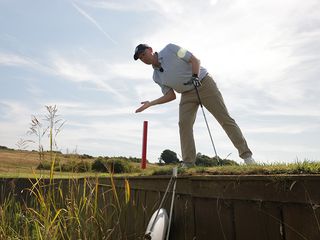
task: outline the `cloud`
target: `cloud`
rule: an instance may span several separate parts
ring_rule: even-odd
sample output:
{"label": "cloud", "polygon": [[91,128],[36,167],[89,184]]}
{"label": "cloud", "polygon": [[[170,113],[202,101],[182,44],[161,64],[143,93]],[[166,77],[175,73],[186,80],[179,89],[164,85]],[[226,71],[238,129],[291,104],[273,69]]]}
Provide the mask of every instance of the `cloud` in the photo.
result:
{"label": "cloud", "polygon": [[[40,64],[38,61],[32,58],[17,54],[11,53],[0,53],[0,65],[16,67],[24,70],[31,69],[35,71],[35,72],[47,74],[49,76],[58,76],[77,83],[85,82],[93,84],[98,91],[106,91],[111,93],[116,96],[123,101],[125,100],[125,96],[119,93],[119,91],[111,86],[108,82],[112,78],[108,71],[110,69],[112,69],[112,65],[109,64],[102,60],[98,61],[98,63],[94,61],[90,63],[90,60],[84,61],[76,60],[82,58],[80,57],[72,60],[67,57],[63,56],[59,56],[58,53],[51,53],[46,60],[47,64],[44,62]],[[28,89],[32,91],[36,89],[39,94],[40,90],[35,86]],[[27,78],[25,76],[25,81]]]}
{"label": "cloud", "polygon": [[23,56],[15,54],[10,53],[6,53],[0,52],[0,65],[9,66],[20,66],[33,67],[33,68],[38,66],[38,65],[35,61],[30,58]]}
{"label": "cloud", "polygon": [[0,111],[1,115],[0,122],[0,138],[5,144],[9,144],[12,146],[14,146],[19,138],[19,137],[24,138],[29,126],[28,125],[32,112],[35,109],[30,109],[29,105],[19,101],[7,100],[0,99]]}
{"label": "cloud", "polygon": [[158,4],[155,4],[154,1],[134,0],[136,1],[127,0],[119,1],[115,0],[111,0],[107,1],[102,0],[84,1],[79,0],[76,2],[81,2],[81,4],[84,4],[90,7],[104,9],[112,11],[139,12],[146,12],[153,11],[157,9]]}
{"label": "cloud", "polygon": [[[257,93],[263,91],[270,100],[269,104],[289,104],[290,107],[318,91],[319,82],[313,77],[309,77],[311,72],[315,76],[320,74],[318,69],[320,55],[313,52],[320,52],[319,35],[319,30],[314,27],[320,25],[319,17],[314,9],[320,10],[319,5],[316,1],[308,1],[308,4],[301,5],[299,1],[281,1],[280,6],[273,1],[219,1],[211,6],[204,4],[191,3],[187,4],[177,1],[173,1],[172,5],[177,4],[180,5],[169,9],[158,9],[158,13],[164,17],[162,27],[150,35],[143,36],[143,41],[148,41],[160,49],[165,45],[163,36],[170,36],[169,41],[173,41],[187,48],[200,58],[203,64],[214,76],[222,90],[227,94],[233,92],[229,102],[241,104],[245,110],[247,101],[250,96],[259,102],[259,97]],[[190,28],[194,29],[190,35]],[[312,58],[310,62],[304,60]],[[308,87],[312,86],[313,90]]]}
{"label": "cloud", "polygon": [[[160,155],[159,148],[161,149],[165,146],[177,146],[179,142],[177,132],[171,130],[172,121],[168,118],[165,123],[159,117],[159,115],[163,116],[167,111],[164,107],[161,111],[156,111],[151,109],[145,114],[136,114],[132,111],[135,108],[125,107],[123,108],[115,106],[111,107],[106,104],[96,105],[94,106],[90,104],[71,102],[58,102],[59,109],[59,113],[64,119],[68,119],[58,140],[58,145],[63,147],[63,152],[68,148],[77,147],[80,152],[97,155],[97,151],[101,155],[106,154],[110,156],[115,155],[120,155],[140,157],[141,153],[142,121],[149,120],[148,144],[149,142],[148,158],[155,162]],[[158,138],[157,134],[164,137]],[[177,120],[173,123],[177,126]]]}
{"label": "cloud", "polygon": [[33,57],[27,56],[21,54],[2,52],[0,52],[0,66],[11,67],[15,67],[22,70],[32,70],[36,72],[39,72],[51,75],[54,74],[52,69],[47,65],[44,63],[47,61],[40,60]]}
{"label": "cloud", "polygon": [[96,20],[92,17],[83,9],[73,1],[71,1],[75,9],[83,16],[93,24],[104,36],[114,44],[117,45],[119,44],[106,32]]}
{"label": "cloud", "polygon": [[97,91],[104,91],[112,93],[115,96],[121,101],[123,101],[127,98],[119,92],[119,90],[112,86],[112,77],[109,73],[109,69],[113,66],[102,60],[95,61],[89,59],[81,60],[84,59],[80,56],[77,56],[73,59],[69,57],[60,55],[54,53],[51,58],[53,71],[59,76],[65,79],[78,83],[87,83],[91,84],[95,87]]}
{"label": "cloud", "polygon": [[22,103],[15,101],[2,100],[0,101],[2,112],[2,114],[1,114],[3,118],[10,119],[14,121],[21,119],[21,115],[24,115],[26,112],[26,106],[22,105]]}

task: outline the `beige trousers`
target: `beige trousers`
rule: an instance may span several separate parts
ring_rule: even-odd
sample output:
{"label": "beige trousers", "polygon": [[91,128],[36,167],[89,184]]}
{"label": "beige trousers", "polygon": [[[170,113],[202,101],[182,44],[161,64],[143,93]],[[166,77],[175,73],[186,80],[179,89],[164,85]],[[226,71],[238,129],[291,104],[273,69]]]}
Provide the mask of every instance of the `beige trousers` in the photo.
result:
{"label": "beige trousers", "polygon": [[[216,84],[210,75],[208,75],[201,81],[202,85],[198,89],[198,90],[202,104],[216,119],[222,127],[237,150],[241,158],[246,158],[251,156],[252,154],[240,129],[234,119],[230,116],[226,107],[222,96]],[[184,162],[193,163],[195,162],[196,155],[196,151],[193,133],[193,127],[196,117],[197,111],[199,106],[199,102],[195,88],[192,90],[181,94],[181,98],[179,108],[179,125],[182,156]]]}

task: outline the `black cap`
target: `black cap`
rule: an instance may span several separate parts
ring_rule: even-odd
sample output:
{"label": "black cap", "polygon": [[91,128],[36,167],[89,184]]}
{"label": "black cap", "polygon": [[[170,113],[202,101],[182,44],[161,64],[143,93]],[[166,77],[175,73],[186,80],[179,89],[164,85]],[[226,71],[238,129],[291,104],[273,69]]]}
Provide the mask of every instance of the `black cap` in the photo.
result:
{"label": "black cap", "polygon": [[146,44],[139,44],[135,49],[134,60],[137,60],[139,58],[139,54],[143,52],[145,50],[149,48],[150,48],[150,46]]}

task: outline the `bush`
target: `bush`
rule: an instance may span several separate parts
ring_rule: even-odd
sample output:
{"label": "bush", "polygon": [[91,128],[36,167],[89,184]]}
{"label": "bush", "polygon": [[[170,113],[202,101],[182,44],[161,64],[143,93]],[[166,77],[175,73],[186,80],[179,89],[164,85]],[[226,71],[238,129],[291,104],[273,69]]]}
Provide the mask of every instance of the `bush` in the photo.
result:
{"label": "bush", "polygon": [[91,164],[88,162],[83,161],[76,163],[74,170],[74,172],[86,172],[91,171]]}
{"label": "bush", "polygon": [[106,172],[108,171],[106,165],[105,165],[107,160],[101,157],[100,157],[96,159],[92,164],[91,168],[93,171],[100,172]]}
{"label": "bush", "polygon": [[196,157],[196,162],[194,163],[198,166],[202,166],[207,167],[217,166],[218,164],[218,162],[216,158],[211,158],[205,155],[203,155],[200,153],[198,153]]}
{"label": "bush", "polygon": [[168,149],[167,149],[163,151],[159,159],[161,161],[165,162],[166,164],[177,163],[179,162],[179,159],[177,158],[177,154],[174,152]]}
{"label": "bush", "polygon": [[71,162],[71,164],[62,164],[60,168],[61,171],[64,172],[73,172],[74,168],[74,166]]}
{"label": "bush", "polygon": [[124,160],[114,159],[110,159],[108,160],[107,161],[107,166],[108,172],[117,173],[127,173],[132,172],[132,167],[128,162]]}
{"label": "bush", "polygon": [[90,155],[86,154],[84,154],[80,155],[80,158],[83,159],[93,159],[94,157]]}
{"label": "bush", "polygon": [[141,158],[131,157],[129,157],[128,160],[132,162],[140,163],[141,162]]}
{"label": "bush", "polygon": [[0,146],[0,150],[14,150],[5,146]]}
{"label": "bush", "polygon": [[109,158],[107,157],[105,158],[100,157],[93,162],[91,167],[93,171],[101,172],[124,173],[128,173],[133,172],[134,168],[129,162],[129,161],[124,159],[118,158]]}
{"label": "bush", "polygon": [[221,165],[240,165],[238,163],[232,160],[226,159],[220,159]]}
{"label": "bush", "polygon": [[44,161],[40,162],[36,169],[39,170],[50,170],[51,168],[51,163],[47,161]]}
{"label": "bush", "polygon": [[210,167],[221,165],[239,165],[235,161],[227,159],[221,159],[219,156],[218,159],[215,157],[211,158],[205,155],[203,155],[200,153],[198,153],[196,157],[196,161],[195,163],[197,166]]}
{"label": "bush", "polygon": [[[73,161],[66,163],[60,165],[58,161],[56,161],[54,167],[54,171],[69,172],[84,172],[91,171],[91,164],[88,162],[83,161],[77,162]],[[52,163],[48,161],[42,161],[37,167],[38,170],[51,170],[51,167]]]}

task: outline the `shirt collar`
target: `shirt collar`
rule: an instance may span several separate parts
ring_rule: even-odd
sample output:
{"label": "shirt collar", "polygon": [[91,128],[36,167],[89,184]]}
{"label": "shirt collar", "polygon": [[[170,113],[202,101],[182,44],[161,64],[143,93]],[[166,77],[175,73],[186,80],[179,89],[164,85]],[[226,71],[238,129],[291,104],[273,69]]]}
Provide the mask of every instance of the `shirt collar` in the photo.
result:
{"label": "shirt collar", "polygon": [[160,63],[159,67],[153,66],[152,64],[153,69],[156,70],[160,70],[161,66],[162,68],[162,63],[163,57],[158,55],[160,54],[157,52],[155,52],[156,55],[158,59],[159,65]]}

